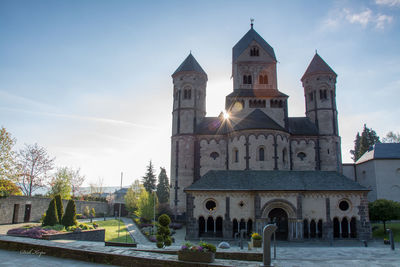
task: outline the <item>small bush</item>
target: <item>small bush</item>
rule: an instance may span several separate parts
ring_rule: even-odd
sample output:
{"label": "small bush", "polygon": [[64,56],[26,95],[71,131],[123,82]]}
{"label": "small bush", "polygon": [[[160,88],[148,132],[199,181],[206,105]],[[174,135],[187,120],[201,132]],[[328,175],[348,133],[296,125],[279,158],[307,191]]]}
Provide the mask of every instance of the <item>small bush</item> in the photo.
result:
{"label": "small bush", "polygon": [[163,248],[164,247],[163,242],[157,242],[156,244],[158,248]]}
{"label": "small bush", "polygon": [[65,213],[62,219],[62,223],[65,227],[66,228],[77,224],[76,217],[76,208],[74,200],[70,199],[68,202]]}
{"label": "small bush", "polygon": [[204,242],[200,242],[199,245],[200,246],[202,247],[204,251],[209,251],[215,253],[216,251],[216,247],[212,244]]}
{"label": "small bush", "polygon": [[61,222],[63,215],[64,211],[63,204],[62,200],[61,195],[57,194],[54,198],[56,202],[57,215],[59,220],[58,223],[61,224]]}
{"label": "small bush", "polygon": [[93,219],[96,215],[96,213],[94,208],[92,208],[90,212],[90,215]]}
{"label": "small bush", "polygon": [[[171,245],[172,241],[170,237],[170,230],[168,227],[171,222],[171,221],[168,215],[164,214],[158,218],[158,225],[159,223],[157,230],[157,241],[163,245],[162,247],[169,246]],[[157,246],[158,247],[159,247],[158,243]]]}
{"label": "small bush", "polygon": [[93,228],[96,229],[99,227],[97,223],[93,223]]}
{"label": "small bush", "polygon": [[44,224],[43,223],[46,216],[46,212],[41,216],[40,223]]}
{"label": "small bush", "polygon": [[83,213],[86,217],[89,217],[90,215],[90,211],[88,206],[85,206]]}
{"label": "small bush", "polygon": [[252,239],[255,240],[262,240],[262,237],[257,233],[253,233],[251,236]]}

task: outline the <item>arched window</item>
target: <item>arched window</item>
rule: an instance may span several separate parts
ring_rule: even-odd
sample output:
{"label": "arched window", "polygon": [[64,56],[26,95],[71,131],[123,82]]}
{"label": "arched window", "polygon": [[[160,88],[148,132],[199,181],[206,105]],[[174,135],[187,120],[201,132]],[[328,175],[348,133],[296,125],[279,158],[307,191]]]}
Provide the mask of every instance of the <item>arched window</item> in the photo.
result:
{"label": "arched window", "polygon": [[250,56],[259,56],[259,51],[258,47],[252,47],[250,50]]}
{"label": "arched window", "polygon": [[265,159],[265,151],[263,147],[260,147],[258,153],[259,151],[259,161],[264,161]]}
{"label": "arched window", "polygon": [[303,152],[299,152],[297,155],[298,159],[299,157],[301,161],[304,161],[304,158],[306,158],[306,154]]}
{"label": "arched window", "polygon": [[249,75],[247,77],[248,84],[252,84],[252,77],[253,76]]}
{"label": "arched window", "polygon": [[340,238],[340,223],[338,219],[338,218],[335,217],[333,220],[333,237],[336,238]]}
{"label": "arched window", "polygon": [[191,88],[187,86],[184,88],[184,99],[191,99]]}
{"label": "arched window", "polygon": [[287,158],[287,151],[285,147],[282,151],[282,160],[283,164],[286,164]]}
{"label": "arched window", "polygon": [[316,236],[316,225],[315,220],[311,220],[310,225],[310,238],[315,238]]}
{"label": "arched window", "polygon": [[305,219],[303,221],[303,237],[305,238],[309,238],[309,228],[308,221],[309,220]]}
{"label": "arched window", "polygon": [[247,75],[244,75],[243,78],[243,84],[247,84],[248,83],[247,80]]}
{"label": "arched window", "polygon": [[321,218],[318,222],[317,228],[318,232],[317,230],[318,234],[318,238],[322,238],[323,224]]}
{"label": "arched window", "polygon": [[320,99],[322,100],[323,99],[327,99],[327,90],[320,90]]}
{"label": "arched window", "polygon": [[268,84],[268,76],[266,75],[264,75],[264,79],[262,80],[264,80],[264,84]]}
{"label": "arched window", "polygon": [[259,78],[259,84],[268,84],[268,76],[266,75],[260,75]]}
{"label": "arched window", "polygon": [[239,162],[239,156],[238,152],[239,152],[237,148],[234,148],[233,153],[233,158],[234,162]]}

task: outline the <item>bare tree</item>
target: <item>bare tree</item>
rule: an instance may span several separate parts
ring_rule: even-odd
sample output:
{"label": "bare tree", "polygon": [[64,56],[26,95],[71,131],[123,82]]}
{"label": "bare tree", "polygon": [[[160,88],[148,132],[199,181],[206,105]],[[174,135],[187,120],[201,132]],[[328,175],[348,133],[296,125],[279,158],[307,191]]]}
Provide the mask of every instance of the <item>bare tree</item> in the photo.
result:
{"label": "bare tree", "polygon": [[78,193],[81,186],[85,179],[85,176],[80,174],[80,168],[76,170],[73,170],[72,168],[68,171],[70,171],[71,178],[72,196],[75,196],[75,194],[77,191]]}
{"label": "bare tree", "polygon": [[98,182],[91,182],[90,185],[90,194],[92,195],[96,195],[101,196],[104,191],[104,179],[99,177],[97,181]]}
{"label": "bare tree", "polygon": [[18,183],[20,186],[23,193],[28,196],[31,196],[34,191],[39,188],[43,186],[48,179],[49,178],[48,173],[50,171],[54,168],[54,162],[55,158],[50,158],[45,148],[40,146],[36,143],[33,145],[29,145],[25,144],[25,148],[21,149],[18,153],[17,157],[18,173]]}

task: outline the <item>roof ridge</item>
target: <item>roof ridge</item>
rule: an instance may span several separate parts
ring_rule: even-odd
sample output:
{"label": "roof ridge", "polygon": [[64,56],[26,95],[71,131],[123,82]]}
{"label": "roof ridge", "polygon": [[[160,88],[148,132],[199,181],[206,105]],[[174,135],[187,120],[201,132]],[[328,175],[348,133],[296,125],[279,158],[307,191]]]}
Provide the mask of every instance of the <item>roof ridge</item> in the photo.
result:
{"label": "roof ridge", "polygon": [[333,74],[337,76],[337,75],[332,69],[322,58],[317,52],[314,56],[307,68],[301,79],[302,81],[305,77],[306,76],[319,73],[329,73]]}
{"label": "roof ridge", "polygon": [[178,73],[180,72],[189,71],[193,71],[207,75],[206,73],[201,66],[194,57],[191,52],[190,53],[186,58],[180,65],[172,75],[173,76]]}

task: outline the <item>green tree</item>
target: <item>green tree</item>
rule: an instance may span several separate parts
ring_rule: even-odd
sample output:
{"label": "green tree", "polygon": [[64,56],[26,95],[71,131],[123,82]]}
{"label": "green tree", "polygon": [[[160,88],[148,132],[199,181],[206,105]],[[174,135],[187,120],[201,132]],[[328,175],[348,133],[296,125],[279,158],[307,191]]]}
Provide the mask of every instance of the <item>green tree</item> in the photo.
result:
{"label": "green tree", "polygon": [[50,183],[50,190],[48,193],[49,196],[53,197],[60,194],[63,199],[70,199],[71,197],[71,189],[72,185],[71,184],[72,174],[68,167],[62,167],[64,168],[59,168]]}
{"label": "green tree", "polygon": [[13,139],[10,133],[3,127],[1,127],[0,130],[0,179],[14,179],[16,170],[15,169],[15,154],[12,149],[15,143],[15,139]]}
{"label": "green tree", "polygon": [[90,215],[93,219],[96,215],[95,208],[92,208],[90,212]]}
{"label": "green tree", "polygon": [[134,215],[136,215],[141,218],[148,222],[152,220],[154,216],[154,201],[157,206],[157,201],[156,197],[154,193],[149,193],[145,190],[143,190],[140,195],[139,198],[138,204],[138,208]]}
{"label": "green tree", "polygon": [[376,133],[372,128],[368,128],[365,123],[364,126],[363,131],[360,136],[359,132],[357,133],[356,138],[354,142],[355,146],[354,145],[354,150],[349,151],[353,156],[352,158],[355,162],[367,151],[374,145],[377,143],[381,143],[379,137]]}
{"label": "green tree", "polygon": [[386,137],[383,138],[382,142],[385,143],[400,143],[400,134],[399,132],[395,133],[391,131],[387,133]]}
{"label": "green tree", "polygon": [[63,224],[67,229],[67,227],[72,226],[77,224],[76,217],[76,207],[75,203],[73,199],[70,199],[67,204],[66,210],[61,222],[62,222],[62,226]]}
{"label": "green tree", "polygon": [[156,236],[157,242],[157,246],[158,248],[162,248],[166,246],[171,246],[172,242],[170,235],[171,233],[169,227],[171,220],[169,216],[165,214],[162,214],[158,219],[158,224]]}
{"label": "green tree", "polygon": [[60,196],[59,194],[54,197],[56,204],[57,213],[57,217],[59,220],[59,224],[61,224],[61,222],[63,215],[64,211],[63,204],[62,200],[61,195]]}
{"label": "green tree", "polygon": [[147,192],[151,193],[152,191],[156,189],[156,177],[154,173],[154,169],[151,161],[150,160],[148,167],[147,165],[147,170],[145,176],[142,177],[143,185]]}
{"label": "green tree", "polygon": [[382,221],[384,225],[384,231],[386,231],[386,223],[387,221],[400,219],[400,203],[391,200],[383,199],[379,199],[377,200],[369,203],[369,215],[371,220],[378,221]]}
{"label": "green tree", "polygon": [[142,192],[145,191],[144,186],[140,184],[139,180],[135,180],[134,182],[128,190],[125,196],[124,197],[126,206],[129,211],[133,213],[137,211],[139,198]]}
{"label": "green tree", "polygon": [[167,203],[169,200],[169,192],[170,194],[169,187],[169,181],[166,172],[165,168],[160,167],[160,173],[158,177],[157,192],[157,196],[160,203]]}
{"label": "green tree", "polygon": [[57,212],[56,200],[53,198],[50,202],[48,208],[46,212],[46,215],[43,222],[43,226],[53,226],[59,223]]}
{"label": "green tree", "polygon": [[22,195],[20,188],[13,182],[11,180],[5,179],[1,179],[0,177],[0,197],[3,197],[15,195]]}

